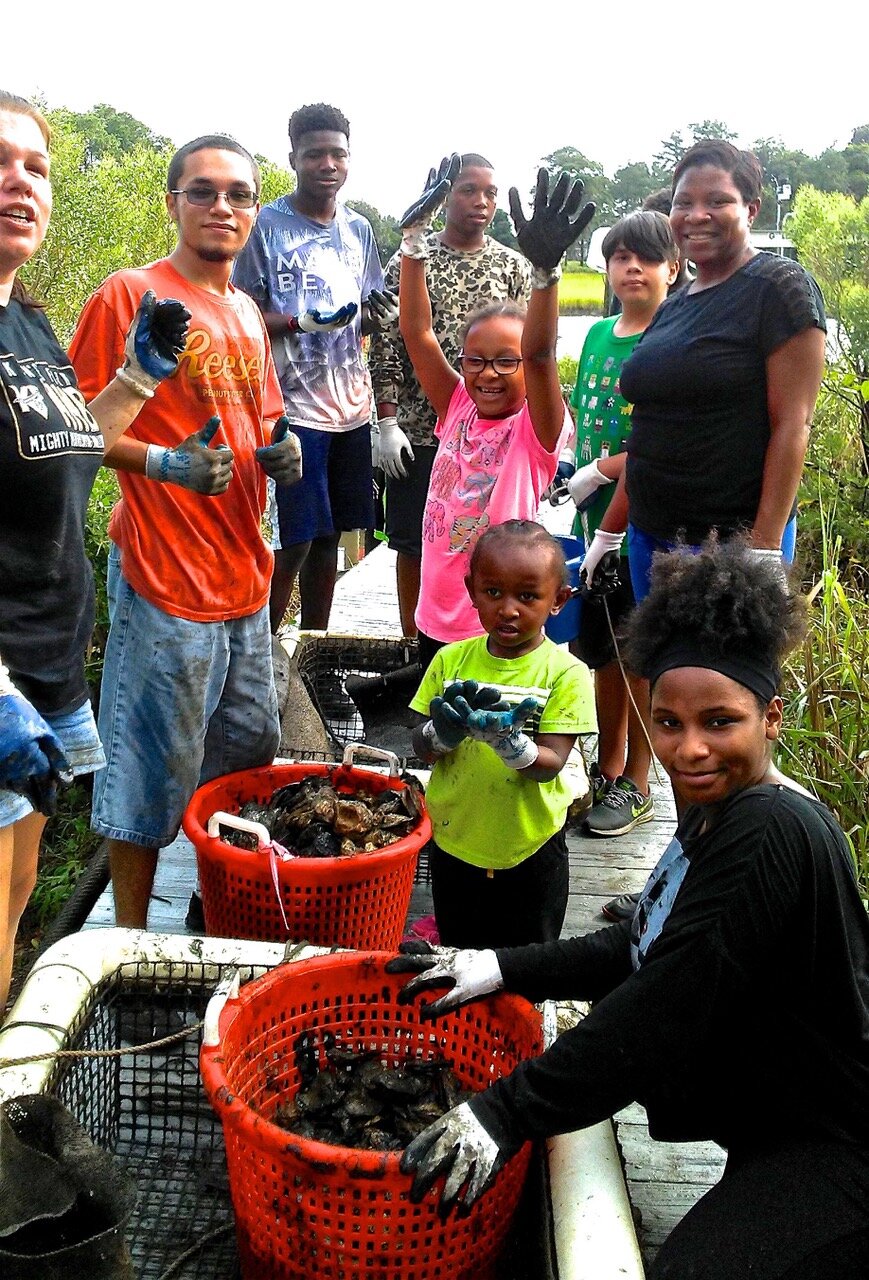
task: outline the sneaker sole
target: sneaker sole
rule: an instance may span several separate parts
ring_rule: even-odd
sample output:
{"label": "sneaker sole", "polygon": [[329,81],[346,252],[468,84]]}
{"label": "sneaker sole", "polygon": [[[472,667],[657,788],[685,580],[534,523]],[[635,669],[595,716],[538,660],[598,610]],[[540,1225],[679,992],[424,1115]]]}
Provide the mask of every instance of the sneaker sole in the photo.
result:
{"label": "sneaker sole", "polygon": [[586,819],[586,826],[589,833],[598,837],[615,836],[620,836],[628,833],[636,827],[646,822],[653,820],[655,816],[654,810],[652,810],[632,819],[627,824],[617,828],[611,828],[607,830],[600,830],[593,828]]}

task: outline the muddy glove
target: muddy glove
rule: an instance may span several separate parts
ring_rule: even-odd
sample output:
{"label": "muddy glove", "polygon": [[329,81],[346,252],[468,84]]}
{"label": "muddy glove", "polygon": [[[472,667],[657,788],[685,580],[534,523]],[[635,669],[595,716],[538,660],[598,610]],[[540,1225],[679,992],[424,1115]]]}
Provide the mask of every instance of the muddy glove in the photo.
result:
{"label": "muddy glove", "polygon": [[402,232],[401,255],[424,260],[429,255],[424,241],[432,220],[446,202],[453,184],[461,168],[461,158],[456,152],[442,160],[437,170],[431,168],[422,194],[407,210],[399,222]]}
{"label": "muddy glove", "polygon": [[302,478],[302,453],[299,438],[291,431],[289,419],[283,414],[276,422],[272,433],[270,446],[260,446],[255,451],[255,457],[265,473],[278,484],[288,486],[296,483]]}
{"label": "muddy glove", "polygon": [[615,482],[601,473],[596,460],[583,467],[579,468],[567,482],[567,490],[576,505],[578,511],[582,512],[586,511],[596,498],[598,489]]}
{"label": "muddy glove", "polygon": [[512,1152],[502,1152],[497,1143],[477,1117],[467,1101],[448,1112],[416,1137],[405,1149],[400,1158],[400,1168],[403,1173],[414,1175],[410,1196],[412,1202],[419,1203],[441,1175],[446,1175],[440,1199],[440,1212],[445,1215],[456,1205],[459,1213],[467,1212],[489,1185]]}
{"label": "muddy glove", "polygon": [[411,462],[415,457],[410,441],[406,434],[398,425],[396,417],[392,416],[380,419],[378,424],[380,439],[378,463],[388,477],[395,479],[408,477],[402,456],[405,452]]}
{"label": "muddy glove", "polygon": [[191,435],[174,448],[152,444],[148,446],[145,473],[148,479],[163,483],[172,483],[205,495],[214,496],[224,493],[230,485],[234,458],[232,450],[222,444],[214,449],[207,447],[221,424],[219,416],[212,416],[199,431]]}
{"label": "muddy glove", "polygon": [[503,988],[504,982],[494,950],[457,949],[442,947],[432,948],[427,942],[414,942],[412,952],[402,944],[400,955],[387,962],[385,972],[417,974],[399,991],[398,1004],[412,1003],[417,994],[435,987],[449,986],[451,990],[434,1001],[421,1004],[418,1012],[422,1020],[433,1019],[469,1001]]}
{"label": "muddy glove", "polygon": [[475,710],[494,709],[500,711],[509,709],[509,704],[504,701],[499,690],[487,685],[480,686],[476,680],[453,681],[444,690],[443,695],[433,698],[430,704],[431,719],[422,731],[434,755],[443,755],[454,749],[468,735],[467,722],[469,715]]}
{"label": "muddy glove", "polygon": [[609,594],[617,588],[620,550],[625,536],[624,532],[615,533],[597,529],[582,563],[580,577],[583,595],[599,596]]}
{"label": "muddy glove", "polygon": [[511,188],[509,192],[509,204],[520,250],[533,267],[532,284],[533,288],[546,288],[557,282],[560,276],[560,262],[566,251],[579,237],[594,215],[596,206],[589,202],[580,209],[585,186],[580,179],[572,180],[567,173],[561,173],[550,195],[549,174],[545,168],[540,168],[538,177],[531,220],[525,218],[517,188]]}
{"label": "muddy glove", "polygon": [[382,290],[372,290],[366,301],[370,323],[381,329],[395,325],[399,318],[399,300],[397,291],[387,289]]}
{"label": "muddy glove", "polygon": [[488,710],[475,710],[467,718],[467,734],[474,740],[486,743],[499,757],[507,767],[517,770],[527,768],[535,762],[540,752],[535,741],[521,731],[521,727],[538,704],[534,697],[524,698],[517,706],[502,711]]}
{"label": "muddy glove", "polygon": [[151,398],[160,382],[176,371],[179,358],[185,347],[190,313],[182,303],[174,299],[166,299],[158,302],[153,291],[148,289],[143,296],[126,336],[124,364],[117,370],[116,377],[143,399]]}
{"label": "muddy glove", "polygon": [[32,705],[12,685],[4,669],[0,668],[0,780],[0,786],[23,796],[41,813],[50,817],[56,810],[59,784],[71,782],[72,776],[61,743],[54,732]]}
{"label": "muddy glove", "polygon": [[297,316],[288,317],[287,324],[290,332],[318,333],[336,330],[344,327],[354,319],[358,310],[357,303],[351,302],[335,310],[328,312],[315,309],[304,312]]}

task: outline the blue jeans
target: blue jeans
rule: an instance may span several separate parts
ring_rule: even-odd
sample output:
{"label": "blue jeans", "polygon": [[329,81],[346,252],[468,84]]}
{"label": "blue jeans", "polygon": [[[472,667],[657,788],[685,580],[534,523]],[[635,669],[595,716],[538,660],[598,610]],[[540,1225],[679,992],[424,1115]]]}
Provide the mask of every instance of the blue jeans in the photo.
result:
{"label": "blue jeans", "polygon": [[[628,530],[628,555],[631,579],[634,595],[637,602],[641,601],[649,594],[652,559],[656,551],[672,551],[678,544],[674,542],[657,538],[629,523]],[[782,558],[784,563],[790,565],[793,561],[795,550],[796,528],[796,515],[789,520],[782,537]],[[689,545],[686,549],[696,554],[701,550],[700,545]]]}
{"label": "blue jeans", "polygon": [[216,776],[272,762],[280,739],[267,606],[246,617],[208,623],[196,622],[170,615],[141,598],[122,577],[116,547],[109,557],[108,586],[111,627],[106,652],[99,716],[100,732],[108,762],[94,783],[92,829],[107,837],[159,850],[175,840],[185,808],[196,788]]}

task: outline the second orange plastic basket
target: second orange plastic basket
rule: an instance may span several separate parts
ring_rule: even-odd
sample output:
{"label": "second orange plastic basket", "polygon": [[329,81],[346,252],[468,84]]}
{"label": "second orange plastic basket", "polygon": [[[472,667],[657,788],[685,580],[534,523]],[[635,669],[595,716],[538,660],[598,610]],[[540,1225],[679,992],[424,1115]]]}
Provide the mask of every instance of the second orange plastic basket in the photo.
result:
{"label": "second orange plastic basket", "polygon": [[[353,791],[363,788],[376,793],[387,789],[400,790],[408,785],[394,773],[354,767],[352,746],[342,764],[296,763],[267,766],[219,777],[196,791],[183,818],[183,829],[196,848],[206,929],[208,935],[274,941],[292,940],[358,949],[395,949],[401,938],[411,897],[418,851],[431,836],[431,824],[424,809],[409,835],[377,851],[333,858],[299,858],[276,862],[283,912],[279,904],[268,856],[244,851],[207,834],[208,820],[217,811],[236,813],[247,800],[266,804],[277,788],[313,776],[328,776],[336,790]],[[284,912],[290,929],[284,926]]]}
{"label": "second orange plastic basket", "polygon": [[324,1040],[332,1035],[339,1048],[377,1053],[385,1066],[401,1066],[410,1058],[446,1058],[465,1087],[480,1091],[542,1049],[541,1015],[523,998],[503,993],[471,1003],[431,1023],[420,1022],[417,1006],[397,1002],[406,975],[388,975],[382,968],[388,954],[337,954],[286,964],[243,987],[237,997],[227,1001],[219,1018],[219,1046],[203,1046],[200,1062],[206,1093],[222,1121],[243,1280],[490,1280],[521,1194],[532,1148],[527,1143],[507,1164],[466,1216],[439,1217],[437,1185],[416,1205],[409,1200],[411,1178],[399,1171],[399,1155],[332,1146],[290,1133],[270,1122],[278,1103],[292,1099],[300,1087],[300,1074],[295,1052],[302,1036],[325,1064]]}

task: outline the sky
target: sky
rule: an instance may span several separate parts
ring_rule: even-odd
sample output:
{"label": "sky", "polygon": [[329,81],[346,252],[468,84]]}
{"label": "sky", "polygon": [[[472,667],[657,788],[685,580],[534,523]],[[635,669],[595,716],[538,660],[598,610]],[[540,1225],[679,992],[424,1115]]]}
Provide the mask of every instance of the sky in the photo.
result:
{"label": "sky", "polygon": [[853,127],[869,122],[869,92],[865,64],[869,19],[865,0],[829,0],[804,8],[789,4],[665,6],[660,0],[632,0],[584,5],[544,0],[475,4],[474,0],[350,2],[343,0],[166,3],[136,0],[46,0],[30,5],[5,0],[0,32],[3,49],[2,88],[80,112],[101,101],[135,116],[179,145],[202,133],[229,132],[252,151],[286,165],[288,117],[297,106],[321,100],[338,106],[350,120],[351,173],[343,194],[397,216],[418,194],[430,166],[451,150],[482,152],[496,167],[504,207],[509,185],[528,191],[542,155],[572,145],[611,174],[624,163],[651,159],[663,138],[697,120],[720,119],[738,134],[742,146],[759,137],[781,137],[787,146],[813,154],[847,145]]}

